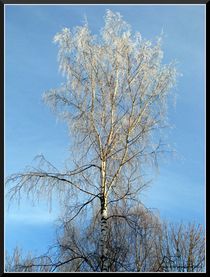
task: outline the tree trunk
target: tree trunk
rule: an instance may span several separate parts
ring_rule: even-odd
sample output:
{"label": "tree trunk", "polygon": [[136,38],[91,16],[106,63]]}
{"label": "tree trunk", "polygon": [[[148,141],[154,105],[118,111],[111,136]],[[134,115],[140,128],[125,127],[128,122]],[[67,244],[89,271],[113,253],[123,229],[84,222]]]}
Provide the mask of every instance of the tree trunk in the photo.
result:
{"label": "tree trunk", "polygon": [[106,164],[103,160],[102,162],[101,173],[101,271],[103,272],[107,272],[108,270],[108,258],[107,239],[107,233],[108,229],[107,222],[107,215],[108,211],[107,206],[107,200],[106,181]]}

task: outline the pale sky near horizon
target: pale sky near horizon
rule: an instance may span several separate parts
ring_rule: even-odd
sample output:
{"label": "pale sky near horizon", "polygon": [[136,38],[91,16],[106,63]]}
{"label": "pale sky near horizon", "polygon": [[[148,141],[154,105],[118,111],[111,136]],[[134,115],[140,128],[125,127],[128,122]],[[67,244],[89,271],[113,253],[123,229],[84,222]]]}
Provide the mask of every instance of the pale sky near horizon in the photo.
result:
{"label": "pale sky near horizon", "polygon": [[[175,127],[171,130],[166,131],[168,141],[176,150],[178,158],[169,160],[160,163],[160,171],[153,183],[142,195],[142,200],[148,207],[158,209],[161,217],[171,222],[195,222],[204,224],[205,220],[205,47],[205,5],[55,5],[6,5],[5,16],[5,175],[23,170],[33,159],[38,154],[43,153],[52,163],[61,168],[68,157],[69,139],[67,129],[64,123],[56,121],[55,117],[43,103],[41,99],[43,92],[51,88],[58,87],[62,81],[62,75],[58,72],[57,55],[57,47],[52,42],[53,36],[64,27],[71,28],[84,22],[84,16],[87,17],[90,28],[93,33],[97,33],[103,25],[103,19],[106,9],[120,12],[125,20],[131,25],[133,31],[140,31],[143,38],[153,39],[163,31],[164,35],[163,47],[165,64],[175,59],[178,63],[178,70],[184,75],[179,78],[177,86],[174,91],[177,95],[176,109],[170,103],[168,114],[169,122]],[[53,237],[53,221],[58,214],[56,206],[50,215],[44,203],[32,208],[28,202],[22,201],[20,208],[14,206],[9,211],[5,209],[5,222],[6,246],[10,252],[18,243],[23,249],[31,249],[40,252],[46,250]]]}

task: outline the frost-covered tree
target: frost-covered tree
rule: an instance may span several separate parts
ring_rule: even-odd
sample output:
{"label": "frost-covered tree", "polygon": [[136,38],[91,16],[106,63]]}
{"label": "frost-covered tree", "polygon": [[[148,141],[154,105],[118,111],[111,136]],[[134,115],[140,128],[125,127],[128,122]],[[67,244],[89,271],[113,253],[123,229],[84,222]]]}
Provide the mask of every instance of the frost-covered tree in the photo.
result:
{"label": "frost-covered tree", "polygon": [[67,213],[68,221],[76,220],[81,213],[88,207],[88,217],[92,218],[92,211],[100,213],[100,271],[109,271],[108,240],[108,222],[112,216],[116,206],[120,207],[124,205],[132,208],[132,201],[138,201],[141,190],[149,183],[143,177],[145,170],[151,164],[157,164],[157,155],[165,149],[161,139],[160,130],[166,125],[167,98],[176,80],[177,73],[173,63],[167,65],[163,63],[163,52],[161,48],[161,37],[153,43],[142,38],[140,33],[132,34],[130,26],[123,20],[121,15],[108,10],[105,16],[105,24],[99,35],[92,35],[87,23],[72,30],[65,28],[53,38],[58,47],[59,70],[63,73],[65,80],[61,87],[47,91],[44,95],[44,101],[51,107],[58,117],[63,119],[68,125],[71,138],[72,160],[75,169],[66,168],[61,171],[57,169],[42,156],[41,165],[35,168],[29,168],[26,172],[12,175],[7,179],[11,186],[10,197],[19,196],[22,190],[35,197],[47,197],[51,199],[53,191],[57,192],[62,204],[67,203],[68,208]]}

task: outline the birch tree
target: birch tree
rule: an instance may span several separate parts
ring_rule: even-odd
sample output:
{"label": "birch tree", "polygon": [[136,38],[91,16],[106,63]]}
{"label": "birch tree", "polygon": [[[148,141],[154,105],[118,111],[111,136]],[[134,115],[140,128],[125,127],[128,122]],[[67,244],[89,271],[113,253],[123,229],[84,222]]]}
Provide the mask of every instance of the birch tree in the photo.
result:
{"label": "birch tree", "polygon": [[123,205],[132,206],[132,201],[137,201],[142,190],[149,182],[144,176],[149,165],[156,165],[158,155],[164,151],[165,147],[162,141],[160,130],[166,126],[166,117],[168,96],[176,82],[177,73],[173,63],[163,64],[163,52],[161,48],[161,38],[157,38],[154,42],[142,39],[140,32],[133,34],[129,25],[125,22],[120,14],[108,10],[105,15],[105,24],[98,35],[92,35],[87,22],[82,26],[77,26],[72,30],[65,28],[55,35],[54,41],[58,46],[58,63],[65,80],[60,87],[45,92],[43,97],[46,104],[50,106],[54,113],[68,125],[71,142],[71,153],[73,168],[66,168],[59,170],[43,157],[39,157],[40,164],[34,168],[28,168],[25,172],[11,175],[7,181],[10,185],[9,198],[20,197],[22,190],[36,199],[45,197],[50,200],[54,191],[58,194],[62,206],[71,201],[71,207],[68,211],[68,221],[76,220],[88,206],[88,217],[92,216],[93,207],[100,215],[100,271],[109,271],[108,242],[108,221],[112,217],[114,207]]}

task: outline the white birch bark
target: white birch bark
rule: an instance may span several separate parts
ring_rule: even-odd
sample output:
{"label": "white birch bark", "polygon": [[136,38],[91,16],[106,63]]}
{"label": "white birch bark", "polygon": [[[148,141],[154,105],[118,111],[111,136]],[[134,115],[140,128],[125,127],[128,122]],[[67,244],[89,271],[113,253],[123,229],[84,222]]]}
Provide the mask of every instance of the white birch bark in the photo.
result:
{"label": "white birch bark", "polygon": [[107,206],[107,199],[106,180],[106,162],[104,161],[102,161],[101,172],[101,244],[100,242],[101,248],[101,271],[104,272],[108,271],[108,258],[107,239],[107,233],[108,229],[107,222],[108,211]]}

